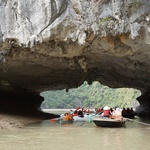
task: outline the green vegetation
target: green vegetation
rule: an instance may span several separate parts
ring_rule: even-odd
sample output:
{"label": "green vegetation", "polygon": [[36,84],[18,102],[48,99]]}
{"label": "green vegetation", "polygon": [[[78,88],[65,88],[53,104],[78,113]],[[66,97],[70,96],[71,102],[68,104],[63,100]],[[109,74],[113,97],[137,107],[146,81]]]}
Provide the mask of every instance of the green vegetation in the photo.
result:
{"label": "green vegetation", "polygon": [[102,27],[102,25],[106,24],[111,20],[113,19],[110,17],[106,17],[99,19],[99,21],[98,22],[100,27]]}
{"label": "green vegetation", "polygon": [[49,91],[41,93],[41,97],[42,95],[45,99],[43,103],[42,104],[42,108],[64,108],[66,109],[75,108],[78,106],[85,107],[100,108],[106,106],[104,105],[108,105],[110,107],[126,107],[124,108],[131,107],[135,107],[139,104],[138,103],[136,100],[137,97],[141,95],[140,91],[134,89],[122,88],[116,89],[112,89],[106,86],[101,85],[99,82],[93,82],[93,84],[92,85],[88,85],[87,82],[84,82],[84,84],[78,88],[74,89],[70,89],[69,92],[64,91],[66,90],[58,91]]}

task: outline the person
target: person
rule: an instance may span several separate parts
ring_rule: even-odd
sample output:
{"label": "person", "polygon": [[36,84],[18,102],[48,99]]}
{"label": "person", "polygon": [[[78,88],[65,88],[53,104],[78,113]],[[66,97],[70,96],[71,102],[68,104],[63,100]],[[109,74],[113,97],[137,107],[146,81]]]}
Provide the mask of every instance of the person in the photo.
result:
{"label": "person", "polygon": [[130,108],[128,107],[126,111],[127,112],[127,116],[130,116]]}
{"label": "person", "polygon": [[114,111],[116,111],[114,109],[110,108],[110,113],[111,113],[110,117],[111,119],[115,119]]}
{"label": "person", "polygon": [[84,117],[83,111],[81,110],[79,110],[78,115],[80,117]]}
{"label": "person", "polygon": [[108,117],[109,118],[111,114],[110,109],[108,106],[105,106],[103,109],[103,113],[101,114],[105,117]]}
{"label": "person", "polygon": [[108,117],[109,118],[111,114],[110,111],[111,110],[104,110],[103,112],[103,116],[106,117]]}
{"label": "person", "polygon": [[73,116],[78,116],[78,113],[76,109],[73,114]]}
{"label": "person", "polygon": [[125,108],[123,108],[122,111],[122,116],[126,116],[127,112]]}
{"label": "person", "polygon": [[65,113],[63,119],[64,120],[69,120],[69,116],[68,113]]}
{"label": "person", "polygon": [[116,108],[115,112],[114,113],[115,118],[113,119],[118,120],[123,120],[122,113],[119,108]]}
{"label": "person", "polygon": [[131,106],[130,113],[132,115],[136,114],[135,113],[132,107]]}
{"label": "person", "polygon": [[135,113],[132,107],[130,107],[132,108],[128,110],[130,110],[129,113],[128,118],[134,118],[135,114]]}
{"label": "person", "polygon": [[70,113],[68,113],[68,120],[73,120],[73,115]]}
{"label": "person", "polygon": [[102,114],[103,112],[103,108],[99,109],[99,114]]}
{"label": "person", "polygon": [[90,113],[90,108],[88,108],[87,113]]}
{"label": "person", "polygon": [[95,108],[95,113],[98,113],[98,108]]}

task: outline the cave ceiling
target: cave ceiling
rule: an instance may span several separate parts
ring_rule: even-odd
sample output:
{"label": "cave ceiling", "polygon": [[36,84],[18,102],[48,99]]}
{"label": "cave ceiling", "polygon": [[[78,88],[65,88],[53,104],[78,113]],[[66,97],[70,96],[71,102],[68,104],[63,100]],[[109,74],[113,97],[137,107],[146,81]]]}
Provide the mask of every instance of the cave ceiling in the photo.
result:
{"label": "cave ceiling", "polygon": [[136,0],[132,1],[126,0],[121,1],[93,0],[89,1],[81,0],[47,0],[46,2],[34,0],[12,0],[14,1],[7,0],[0,3],[0,13],[1,11],[0,23],[0,90],[10,90],[14,87],[18,87],[39,93],[48,90],[66,89],[67,92],[70,88],[78,88],[85,80],[90,84],[94,81],[98,81],[103,84],[113,88],[128,87],[138,89],[145,93],[150,90],[150,6],[150,0]]}

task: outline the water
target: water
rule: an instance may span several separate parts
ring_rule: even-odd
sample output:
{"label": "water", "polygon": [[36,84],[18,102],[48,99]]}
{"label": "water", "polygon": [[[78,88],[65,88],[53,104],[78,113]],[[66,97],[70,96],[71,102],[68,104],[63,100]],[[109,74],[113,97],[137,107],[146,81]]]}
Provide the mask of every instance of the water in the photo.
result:
{"label": "water", "polygon": [[87,150],[100,149],[105,150],[103,149],[116,150],[150,150],[150,122],[144,124],[143,122],[139,122],[139,119],[135,119],[134,121],[131,120],[126,123],[125,127],[119,128],[108,128],[96,127],[94,123],[83,123],[81,122],[64,124],[56,123],[52,123],[48,120],[41,122],[32,124],[20,129],[5,130],[0,130],[0,149],[3,150]]}

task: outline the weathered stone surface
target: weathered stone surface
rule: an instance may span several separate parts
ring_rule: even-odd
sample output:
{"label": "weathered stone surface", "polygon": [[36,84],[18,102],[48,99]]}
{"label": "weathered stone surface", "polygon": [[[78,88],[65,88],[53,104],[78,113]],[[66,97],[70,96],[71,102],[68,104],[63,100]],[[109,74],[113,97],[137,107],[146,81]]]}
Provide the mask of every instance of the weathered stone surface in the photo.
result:
{"label": "weathered stone surface", "polygon": [[[116,88],[123,87],[130,87],[138,89],[145,95],[149,95],[150,85],[150,15],[150,1],[148,0],[92,0],[47,0],[43,1],[39,0],[0,0],[0,60],[1,64],[0,66],[1,90],[9,91],[5,85],[4,80],[9,82],[15,92],[16,87],[23,88],[36,94],[46,90],[67,89],[80,86],[84,81],[88,81],[89,85],[93,81],[98,81],[105,85]],[[150,107],[150,102],[148,97],[145,101],[145,96],[142,96],[140,100],[141,106],[147,105],[149,107],[144,107],[144,111],[149,111]],[[138,113],[141,114],[140,109],[138,109]]]}

